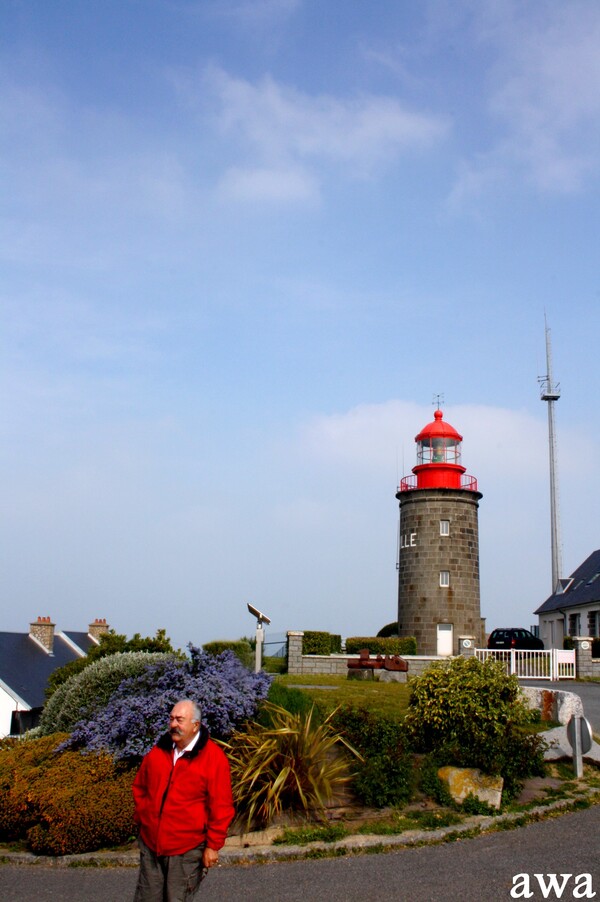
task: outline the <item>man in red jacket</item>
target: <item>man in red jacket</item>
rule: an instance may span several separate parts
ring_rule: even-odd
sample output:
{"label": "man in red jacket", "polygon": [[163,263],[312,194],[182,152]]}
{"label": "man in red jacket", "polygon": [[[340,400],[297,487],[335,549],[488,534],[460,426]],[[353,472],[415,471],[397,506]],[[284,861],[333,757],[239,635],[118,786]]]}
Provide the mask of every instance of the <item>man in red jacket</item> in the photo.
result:
{"label": "man in red jacket", "polygon": [[170,715],[170,728],[144,758],[133,785],[135,820],[140,828],[140,869],[134,902],[185,902],[192,899],[206,871],[218,863],[218,852],[225,842],[228,827],[234,816],[229,768],[225,754],[209,737],[207,728],[201,724],[201,709],[193,700],[185,699],[175,703]]}

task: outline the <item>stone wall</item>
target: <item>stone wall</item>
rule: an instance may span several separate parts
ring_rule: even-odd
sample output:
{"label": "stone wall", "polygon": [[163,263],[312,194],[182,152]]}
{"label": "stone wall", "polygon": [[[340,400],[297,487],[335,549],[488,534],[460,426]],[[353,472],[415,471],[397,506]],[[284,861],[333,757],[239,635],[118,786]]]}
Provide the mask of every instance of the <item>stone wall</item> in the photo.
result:
{"label": "stone wall", "polygon": [[[359,655],[302,655],[302,641],[304,633],[300,631],[289,631],[287,635],[288,639],[288,674],[313,674],[344,675],[348,673],[347,663],[349,659],[358,659]],[[438,656],[411,656],[402,656],[409,664],[408,676],[418,676],[434,661],[447,660]]]}

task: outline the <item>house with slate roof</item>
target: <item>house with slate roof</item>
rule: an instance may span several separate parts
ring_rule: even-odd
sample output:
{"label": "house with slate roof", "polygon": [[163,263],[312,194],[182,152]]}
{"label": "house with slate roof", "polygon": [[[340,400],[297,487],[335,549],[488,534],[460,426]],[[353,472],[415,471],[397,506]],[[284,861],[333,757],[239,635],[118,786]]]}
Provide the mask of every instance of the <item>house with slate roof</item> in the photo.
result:
{"label": "house with slate roof", "polygon": [[88,626],[88,632],[65,631],[57,632],[50,617],[38,617],[36,621],[32,622],[28,633],[0,632],[0,737],[20,734],[37,725],[45,699],[45,692],[51,672],[70,662],[84,656],[91,647],[99,644],[99,636],[110,630],[106,620],[96,620]]}
{"label": "house with slate roof", "polygon": [[600,550],[595,550],[567,579],[560,579],[556,590],[535,612],[539,618],[539,634],[546,648],[562,648],[564,636],[600,637]]}

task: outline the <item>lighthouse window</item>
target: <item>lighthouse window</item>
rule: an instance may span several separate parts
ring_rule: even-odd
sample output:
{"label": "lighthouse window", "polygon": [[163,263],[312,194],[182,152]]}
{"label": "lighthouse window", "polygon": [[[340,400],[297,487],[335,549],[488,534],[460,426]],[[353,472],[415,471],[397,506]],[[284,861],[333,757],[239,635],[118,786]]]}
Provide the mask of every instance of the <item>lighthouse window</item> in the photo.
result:
{"label": "lighthouse window", "polygon": [[444,520],[440,520],[440,536],[450,536],[450,520]]}
{"label": "lighthouse window", "polygon": [[450,583],[450,575],[449,571],[444,570],[440,572],[440,587],[449,587]]}

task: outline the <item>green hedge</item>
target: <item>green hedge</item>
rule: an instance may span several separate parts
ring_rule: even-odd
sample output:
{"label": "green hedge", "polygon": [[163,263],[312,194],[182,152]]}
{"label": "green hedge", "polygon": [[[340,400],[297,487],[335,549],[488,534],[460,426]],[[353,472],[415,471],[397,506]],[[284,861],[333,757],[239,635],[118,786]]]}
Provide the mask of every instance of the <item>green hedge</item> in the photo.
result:
{"label": "green hedge", "polygon": [[307,655],[325,655],[341,653],[341,635],[333,634],[323,631],[305,631],[303,637],[302,654]]}
{"label": "green hedge", "polygon": [[233,641],[217,640],[206,643],[202,646],[204,652],[208,654],[216,656],[228,650],[232,651],[245,667],[253,670],[255,662],[255,653],[250,643],[244,639]]}
{"label": "green hedge", "polygon": [[368,648],[371,654],[394,655],[415,655],[417,650],[416,645],[416,639],[413,637],[395,638],[367,637],[349,637],[346,641],[346,652],[349,654],[357,654],[363,649]]}

